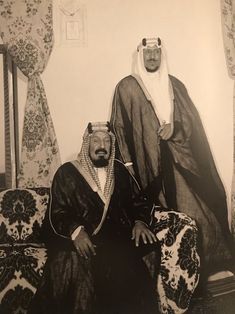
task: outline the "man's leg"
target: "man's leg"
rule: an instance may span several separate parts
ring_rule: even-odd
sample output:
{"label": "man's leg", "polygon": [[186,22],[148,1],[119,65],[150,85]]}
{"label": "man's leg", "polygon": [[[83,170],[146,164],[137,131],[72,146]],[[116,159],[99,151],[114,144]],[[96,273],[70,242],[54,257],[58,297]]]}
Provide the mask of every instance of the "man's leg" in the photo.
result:
{"label": "man's leg", "polygon": [[[97,251],[97,257],[102,254],[103,258],[96,262],[96,284],[100,283],[96,290],[99,301],[101,301],[102,314],[128,314],[132,313],[139,314],[156,314],[157,308],[157,300],[154,283],[146,266],[142,259],[143,251],[141,248],[136,248],[133,241],[130,239],[130,235],[113,237],[111,242],[106,244],[103,248],[103,252],[98,250]],[[106,273],[104,277],[100,276],[104,274],[104,268]]]}
{"label": "man's leg", "polygon": [[49,314],[53,313],[60,314],[93,314],[92,310],[94,294],[94,286],[91,263],[90,259],[87,260],[79,256],[76,251],[72,250],[73,251],[63,251],[59,252],[52,257],[50,257],[46,263],[42,280],[31,304],[29,314]]}
{"label": "man's leg", "polygon": [[185,214],[173,211],[156,211],[153,228],[157,238],[159,240],[161,247],[161,256],[160,269],[158,273],[157,284],[157,292],[159,296],[161,313],[183,313],[187,311],[192,295],[199,281],[199,272],[200,260],[197,251],[197,228],[195,222]]}

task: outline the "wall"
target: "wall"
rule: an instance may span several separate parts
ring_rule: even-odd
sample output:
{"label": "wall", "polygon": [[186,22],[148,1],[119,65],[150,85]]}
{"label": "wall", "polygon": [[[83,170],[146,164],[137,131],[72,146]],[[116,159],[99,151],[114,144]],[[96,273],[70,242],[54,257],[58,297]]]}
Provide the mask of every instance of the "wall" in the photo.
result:
{"label": "wall", "polygon": [[[87,25],[88,43],[87,47],[67,47],[60,44],[59,37],[60,30],[58,16],[59,10],[58,1],[54,1],[54,13],[55,45],[47,67],[42,76],[48,98],[50,109],[59,143],[61,155],[63,162],[75,157],[80,147],[82,135],[88,121],[106,120],[109,118],[111,102],[115,86],[120,79],[130,73],[132,52],[143,37],[154,36],[158,35],[164,40],[168,54],[169,72],[183,81],[187,87],[190,95],[200,114],[206,131],[217,166],[229,197],[230,193],[232,170],[232,102],[233,84],[227,74],[222,39],[219,0],[121,0],[83,0],[87,9]],[[26,79],[21,75],[20,88],[20,123],[22,127],[23,111],[26,94]]]}

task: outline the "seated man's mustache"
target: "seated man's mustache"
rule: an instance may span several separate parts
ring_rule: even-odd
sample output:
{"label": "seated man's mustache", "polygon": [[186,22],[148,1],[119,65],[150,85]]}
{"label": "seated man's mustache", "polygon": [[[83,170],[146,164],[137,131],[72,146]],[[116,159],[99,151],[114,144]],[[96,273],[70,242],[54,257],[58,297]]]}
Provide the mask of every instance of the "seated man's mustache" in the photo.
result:
{"label": "seated man's mustache", "polygon": [[97,154],[101,152],[103,152],[105,154],[109,153],[107,152],[108,151],[102,148],[98,149],[95,151],[95,154]]}

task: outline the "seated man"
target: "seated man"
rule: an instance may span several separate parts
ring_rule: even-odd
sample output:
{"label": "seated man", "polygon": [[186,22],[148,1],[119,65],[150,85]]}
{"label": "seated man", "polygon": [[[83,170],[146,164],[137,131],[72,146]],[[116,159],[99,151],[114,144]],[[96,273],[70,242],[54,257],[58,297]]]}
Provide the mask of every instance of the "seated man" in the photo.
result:
{"label": "seated man", "polygon": [[[58,169],[52,184],[51,195],[51,203],[49,215],[51,227],[55,235],[52,239],[52,243],[42,280],[33,300],[29,313],[84,314],[132,314],[158,313],[158,301],[162,313],[182,313],[186,311],[192,294],[198,281],[198,271],[199,261],[196,249],[196,228],[192,220],[185,216],[169,211],[157,211],[154,218],[152,214],[153,205],[139,191],[136,185],[136,180],[131,176],[122,162],[114,159],[115,153],[115,139],[107,123],[89,123],[84,135],[81,151],[76,161],[67,162]],[[151,273],[146,265],[152,267],[148,260],[145,264],[143,257],[154,251],[161,261],[161,267],[155,262],[153,274],[156,269],[160,269],[157,282],[151,277]],[[162,253],[158,252],[161,244]]]}

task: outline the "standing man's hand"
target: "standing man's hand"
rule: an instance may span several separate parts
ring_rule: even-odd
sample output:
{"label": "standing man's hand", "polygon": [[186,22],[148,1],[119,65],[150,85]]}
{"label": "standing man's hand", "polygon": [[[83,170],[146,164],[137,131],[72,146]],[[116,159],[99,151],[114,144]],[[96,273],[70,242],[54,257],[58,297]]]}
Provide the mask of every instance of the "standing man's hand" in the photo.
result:
{"label": "standing man's hand", "polygon": [[172,136],[173,132],[172,126],[171,123],[167,123],[166,125],[165,123],[159,128],[158,133],[159,137],[164,140],[167,140]]}
{"label": "standing man's hand", "polygon": [[146,245],[149,242],[151,245],[152,243],[157,241],[156,237],[143,222],[139,221],[137,221],[134,226],[132,232],[132,240],[135,240],[135,244],[138,248],[139,244],[141,238]]}
{"label": "standing man's hand", "polygon": [[80,256],[81,256],[87,259],[89,257],[92,255],[96,255],[95,248],[95,247],[91,241],[88,234],[87,233],[84,229],[81,229],[79,233],[73,241],[76,248]]}

